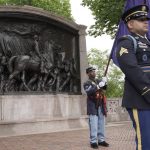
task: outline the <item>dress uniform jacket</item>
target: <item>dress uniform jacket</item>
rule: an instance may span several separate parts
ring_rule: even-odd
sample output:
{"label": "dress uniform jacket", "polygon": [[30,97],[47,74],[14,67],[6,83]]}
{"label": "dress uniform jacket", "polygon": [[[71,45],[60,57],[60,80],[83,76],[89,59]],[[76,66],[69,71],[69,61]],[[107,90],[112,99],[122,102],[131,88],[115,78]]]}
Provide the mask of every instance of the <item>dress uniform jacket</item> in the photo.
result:
{"label": "dress uniform jacket", "polygon": [[146,109],[150,109],[150,43],[148,39],[139,35],[132,33],[132,37],[134,37],[137,43],[137,47],[135,52],[134,47],[133,40],[129,39],[130,38],[123,37],[118,40],[117,51],[117,58],[119,65],[119,66],[125,75],[124,93],[123,97],[122,106],[129,108]]}
{"label": "dress uniform jacket", "polygon": [[[96,92],[98,89],[97,84],[98,86],[98,83],[102,80],[96,79],[94,80],[89,80],[85,82],[83,86],[85,91],[86,91],[87,95],[87,114],[90,115],[97,115],[98,113],[98,109],[96,105],[96,101],[97,101],[95,97]],[[106,86],[104,86],[103,89],[106,89]]]}

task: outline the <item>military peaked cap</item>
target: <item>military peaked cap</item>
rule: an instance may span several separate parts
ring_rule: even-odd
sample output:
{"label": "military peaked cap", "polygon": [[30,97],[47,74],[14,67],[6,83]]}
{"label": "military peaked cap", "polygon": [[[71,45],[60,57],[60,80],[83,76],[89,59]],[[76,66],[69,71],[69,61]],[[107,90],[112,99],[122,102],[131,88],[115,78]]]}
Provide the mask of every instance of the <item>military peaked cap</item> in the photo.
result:
{"label": "military peaked cap", "polygon": [[86,73],[89,73],[90,71],[97,70],[93,67],[89,67],[87,68],[86,69]]}
{"label": "military peaked cap", "polygon": [[130,9],[129,9],[123,13],[122,18],[122,20],[126,23],[131,20],[143,20],[141,19],[149,20],[150,18],[148,17],[148,13],[149,9],[147,5],[139,5],[134,7],[133,7]]}

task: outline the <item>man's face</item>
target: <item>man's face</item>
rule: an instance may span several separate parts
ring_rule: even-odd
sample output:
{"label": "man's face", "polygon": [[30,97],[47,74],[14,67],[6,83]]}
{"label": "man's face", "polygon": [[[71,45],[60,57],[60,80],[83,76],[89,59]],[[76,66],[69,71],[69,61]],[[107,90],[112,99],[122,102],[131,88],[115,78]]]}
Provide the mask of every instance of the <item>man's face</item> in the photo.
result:
{"label": "man's face", "polygon": [[91,71],[87,74],[90,78],[95,78],[96,77],[96,73],[95,70],[93,70]]}
{"label": "man's face", "polygon": [[127,24],[130,30],[133,32],[141,35],[145,35],[148,31],[148,20],[130,20]]}

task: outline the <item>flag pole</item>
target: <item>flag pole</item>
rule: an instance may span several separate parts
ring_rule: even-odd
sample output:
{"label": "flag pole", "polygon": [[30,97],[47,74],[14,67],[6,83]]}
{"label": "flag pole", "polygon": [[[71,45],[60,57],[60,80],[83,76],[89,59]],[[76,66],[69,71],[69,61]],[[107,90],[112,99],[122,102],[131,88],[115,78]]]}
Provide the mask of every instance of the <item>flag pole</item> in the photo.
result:
{"label": "flag pole", "polygon": [[109,57],[106,68],[104,74],[105,77],[107,74],[110,63],[112,56],[112,50],[109,56]]}

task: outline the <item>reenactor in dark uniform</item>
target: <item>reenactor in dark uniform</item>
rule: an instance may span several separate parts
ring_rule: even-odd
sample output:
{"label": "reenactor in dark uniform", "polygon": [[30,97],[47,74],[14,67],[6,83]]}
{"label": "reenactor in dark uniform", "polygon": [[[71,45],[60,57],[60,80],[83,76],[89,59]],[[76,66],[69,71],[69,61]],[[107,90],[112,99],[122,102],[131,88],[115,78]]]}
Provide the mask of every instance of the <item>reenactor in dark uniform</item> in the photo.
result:
{"label": "reenactor in dark uniform", "polygon": [[[91,67],[86,68],[86,72],[89,78],[84,84],[84,90],[86,91],[87,95],[87,114],[89,115],[89,119],[90,137],[90,143],[92,148],[97,149],[98,149],[98,145],[108,147],[110,145],[106,142],[105,141],[105,125],[106,107],[106,99],[104,94],[103,91],[104,90],[106,89],[106,85],[107,81],[106,77],[103,77],[102,80],[96,79],[95,76],[96,78],[95,68]],[[98,144],[97,143],[98,140]]]}
{"label": "reenactor in dark uniform", "polygon": [[122,103],[123,107],[126,107],[129,114],[133,123],[136,133],[136,140],[137,150],[149,150],[150,148],[150,41],[147,39],[146,34],[148,31],[148,14],[149,8],[145,5],[138,5],[128,10],[123,14],[122,18],[123,20],[126,24],[128,29],[131,34],[130,36],[126,36],[122,37],[118,40],[117,51],[117,58],[119,65],[125,76],[124,92],[123,99]]}

